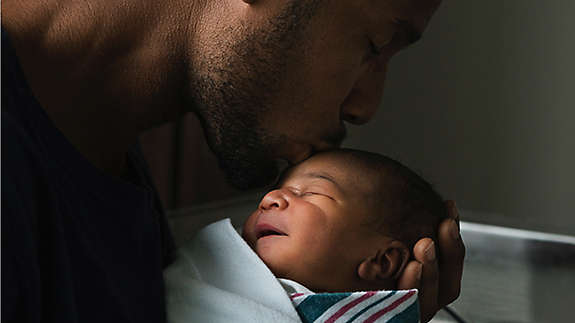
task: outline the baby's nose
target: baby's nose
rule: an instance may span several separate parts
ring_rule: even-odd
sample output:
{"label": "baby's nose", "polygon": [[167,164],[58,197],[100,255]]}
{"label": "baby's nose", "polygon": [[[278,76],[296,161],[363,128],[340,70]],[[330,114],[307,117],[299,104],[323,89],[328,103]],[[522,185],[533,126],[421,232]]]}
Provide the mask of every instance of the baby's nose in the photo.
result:
{"label": "baby's nose", "polygon": [[287,208],[288,204],[289,205],[285,195],[281,190],[275,190],[266,194],[263,198],[260,203],[259,208],[263,210],[277,209],[281,210]]}

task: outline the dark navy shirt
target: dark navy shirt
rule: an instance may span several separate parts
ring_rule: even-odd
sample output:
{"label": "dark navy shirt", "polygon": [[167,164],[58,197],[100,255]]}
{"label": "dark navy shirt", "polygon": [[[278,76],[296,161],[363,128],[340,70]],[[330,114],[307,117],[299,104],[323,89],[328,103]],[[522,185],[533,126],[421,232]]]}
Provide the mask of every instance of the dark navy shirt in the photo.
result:
{"label": "dark navy shirt", "polygon": [[1,278],[2,322],[55,322],[60,323],[165,322],[164,288],[162,270],[170,262],[173,245],[164,214],[138,146],[128,153],[130,181],[107,175],[88,162],[57,129],[31,93],[6,33],[2,30],[1,196]]}

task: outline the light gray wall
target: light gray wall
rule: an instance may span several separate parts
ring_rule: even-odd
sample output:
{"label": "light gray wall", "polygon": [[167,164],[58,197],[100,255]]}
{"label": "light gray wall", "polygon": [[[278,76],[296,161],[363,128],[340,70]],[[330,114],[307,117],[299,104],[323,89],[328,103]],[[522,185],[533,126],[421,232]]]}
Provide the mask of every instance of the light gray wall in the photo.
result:
{"label": "light gray wall", "polygon": [[469,220],[575,235],[575,0],[554,0],[444,1],[421,42],[393,59],[388,77],[383,104],[374,121],[363,127],[351,129],[349,138],[344,145],[383,153],[399,159],[431,181],[445,197],[455,199]]}

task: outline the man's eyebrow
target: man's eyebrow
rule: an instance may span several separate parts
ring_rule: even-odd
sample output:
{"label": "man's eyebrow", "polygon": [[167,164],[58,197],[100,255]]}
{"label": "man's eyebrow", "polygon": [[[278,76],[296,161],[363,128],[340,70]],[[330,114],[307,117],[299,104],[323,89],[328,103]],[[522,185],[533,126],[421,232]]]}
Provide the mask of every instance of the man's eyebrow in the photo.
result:
{"label": "man's eyebrow", "polygon": [[397,25],[399,25],[405,32],[407,36],[407,45],[410,45],[418,41],[422,38],[422,32],[417,29],[413,23],[407,20],[397,20]]}

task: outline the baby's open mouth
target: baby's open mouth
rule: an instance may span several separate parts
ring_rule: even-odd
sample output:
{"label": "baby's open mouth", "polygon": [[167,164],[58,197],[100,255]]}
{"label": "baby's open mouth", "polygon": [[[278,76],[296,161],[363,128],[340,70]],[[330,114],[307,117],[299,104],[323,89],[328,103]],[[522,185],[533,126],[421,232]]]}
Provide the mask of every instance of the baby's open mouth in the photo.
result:
{"label": "baby's open mouth", "polygon": [[256,227],[256,238],[259,239],[263,237],[274,236],[287,236],[287,234],[276,228],[268,224],[258,224]]}

